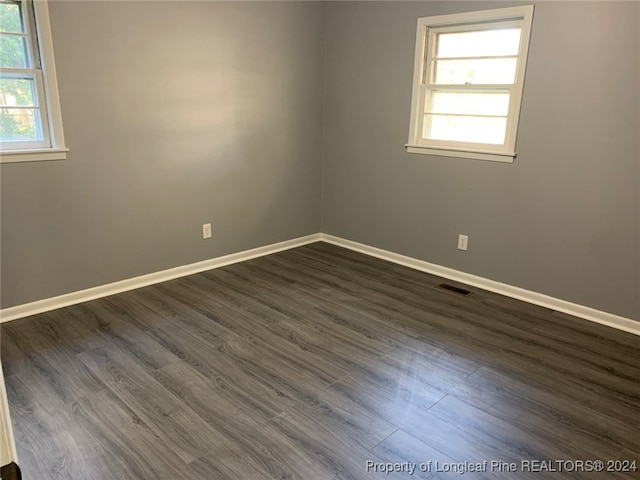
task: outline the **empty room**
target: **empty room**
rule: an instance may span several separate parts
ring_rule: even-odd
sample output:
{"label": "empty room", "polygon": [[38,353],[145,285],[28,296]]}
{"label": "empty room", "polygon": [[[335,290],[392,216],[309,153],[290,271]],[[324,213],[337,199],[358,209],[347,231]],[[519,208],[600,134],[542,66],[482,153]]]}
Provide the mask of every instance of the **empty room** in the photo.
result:
{"label": "empty room", "polygon": [[0,0],[0,477],[4,480],[192,480],[637,479],[640,473],[640,1],[386,1]]}

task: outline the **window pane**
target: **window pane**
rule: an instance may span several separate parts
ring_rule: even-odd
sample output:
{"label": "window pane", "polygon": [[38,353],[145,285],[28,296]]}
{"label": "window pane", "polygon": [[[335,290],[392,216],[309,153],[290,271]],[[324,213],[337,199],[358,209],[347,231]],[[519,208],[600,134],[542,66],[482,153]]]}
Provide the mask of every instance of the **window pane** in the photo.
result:
{"label": "window pane", "polygon": [[436,56],[440,58],[463,57],[518,55],[520,40],[520,28],[511,28],[507,29],[503,29],[437,34],[437,52]]}
{"label": "window pane", "polygon": [[19,68],[29,68],[26,41],[24,37],[9,35],[0,35],[0,67]]}
{"label": "window pane", "polygon": [[33,78],[0,78],[0,106],[37,106],[35,90],[35,83]]}
{"label": "window pane", "polygon": [[476,115],[495,115],[506,116],[508,113],[510,93],[506,92],[496,92],[468,93],[437,91],[433,91],[431,95],[431,99],[428,111],[432,113],[445,113]]}
{"label": "window pane", "polygon": [[426,114],[423,129],[423,138],[427,139],[490,144],[503,144],[505,139],[506,125],[506,118],[476,117],[467,117],[436,115],[432,115]]}
{"label": "window pane", "polygon": [[13,4],[0,3],[0,32],[24,33],[19,5]]}
{"label": "window pane", "polygon": [[39,113],[36,109],[14,108],[0,108],[0,141],[42,141]]}
{"label": "window pane", "polygon": [[517,58],[507,58],[505,59],[449,60],[443,60],[435,61],[435,84],[513,84],[515,80]]}

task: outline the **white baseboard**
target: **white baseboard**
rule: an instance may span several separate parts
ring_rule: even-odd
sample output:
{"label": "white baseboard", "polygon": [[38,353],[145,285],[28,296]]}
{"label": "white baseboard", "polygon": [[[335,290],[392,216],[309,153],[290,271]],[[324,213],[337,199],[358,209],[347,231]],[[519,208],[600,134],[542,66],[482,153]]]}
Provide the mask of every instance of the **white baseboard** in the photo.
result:
{"label": "white baseboard", "polygon": [[173,279],[217,268],[263,256],[315,242],[320,240],[321,234],[313,234],[302,237],[232,254],[136,277],[58,296],[0,310],[0,323],[6,322],[84,302],[163,282]]}
{"label": "white baseboard", "polygon": [[282,242],[195,263],[87,289],[0,310],[0,323],[17,319],[116,294],[240,262],[319,241],[323,241],[411,268],[537,305],[634,334],[640,335],[640,321],[619,316],[524,289],[453,269],[327,234],[318,233]]}
{"label": "white baseboard", "polygon": [[557,311],[628,332],[633,334],[640,335],[640,322],[632,319],[619,316],[528,290],[435,264],[338,237],[326,234],[321,234],[321,240],[336,245],[411,268],[459,282]]}

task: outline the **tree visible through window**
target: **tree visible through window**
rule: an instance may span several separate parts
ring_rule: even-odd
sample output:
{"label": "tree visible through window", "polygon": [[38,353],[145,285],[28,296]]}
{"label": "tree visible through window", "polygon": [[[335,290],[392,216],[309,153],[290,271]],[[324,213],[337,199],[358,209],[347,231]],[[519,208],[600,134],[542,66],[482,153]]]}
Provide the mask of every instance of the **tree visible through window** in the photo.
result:
{"label": "tree visible through window", "polygon": [[[39,0],[37,4],[29,0],[0,0],[0,146],[2,147],[3,161],[12,154],[39,151],[59,151],[66,150],[63,145],[57,91],[48,24],[48,12],[45,1]],[[41,50],[49,53],[49,59],[44,59]],[[46,62],[48,69],[43,68]],[[32,159],[48,159],[40,157]]]}

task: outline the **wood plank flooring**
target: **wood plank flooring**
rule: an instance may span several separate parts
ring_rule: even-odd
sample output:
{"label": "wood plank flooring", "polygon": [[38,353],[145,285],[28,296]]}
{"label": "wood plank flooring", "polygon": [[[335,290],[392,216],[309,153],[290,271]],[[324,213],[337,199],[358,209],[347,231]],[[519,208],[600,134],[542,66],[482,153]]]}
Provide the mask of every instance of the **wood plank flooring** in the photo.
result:
{"label": "wood plank flooring", "polygon": [[[5,324],[1,327],[1,352],[20,463],[25,480],[70,479],[357,480],[426,478],[507,479],[640,479],[640,337],[473,288],[471,297],[461,297],[438,288],[443,279],[323,243],[317,243],[265,257]],[[636,471],[594,472],[576,462],[597,460],[617,469],[636,466]]]}

